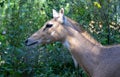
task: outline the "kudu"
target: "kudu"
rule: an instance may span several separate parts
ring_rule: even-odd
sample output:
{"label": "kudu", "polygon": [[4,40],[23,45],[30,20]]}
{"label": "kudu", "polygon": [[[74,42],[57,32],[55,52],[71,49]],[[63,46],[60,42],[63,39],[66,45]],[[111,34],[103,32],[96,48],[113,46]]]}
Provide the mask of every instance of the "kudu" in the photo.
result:
{"label": "kudu", "polygon": [[64,15],[64,10],[63,8],[58,12],[55,10],[53,10],[53,19],[52,19],[45,23],[43,27],[26,40],[25,44],[28,46],[34,45],[37,44],[47,44],[52,42],[59,41],[68,48],[71,54],[72,55],[75,62],[79,62],[77,63],[85,70],[89,77],[120,77],[120,45],[108,46],[104,46],[99,43],[95,40],[77,23],[71,19],[65,16]]}

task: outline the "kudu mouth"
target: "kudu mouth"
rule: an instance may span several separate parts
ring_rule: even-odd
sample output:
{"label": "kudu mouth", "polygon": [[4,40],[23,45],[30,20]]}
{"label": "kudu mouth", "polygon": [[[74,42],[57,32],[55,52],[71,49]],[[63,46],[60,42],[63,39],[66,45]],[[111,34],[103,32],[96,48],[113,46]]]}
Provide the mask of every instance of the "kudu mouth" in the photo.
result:
{"label": "kudu mouth", "polygon": [[39,41],[33,41],[29,39],[28,39],[25,41],[25,45],[27,46],[31,46],[39,43],[37,42]]}

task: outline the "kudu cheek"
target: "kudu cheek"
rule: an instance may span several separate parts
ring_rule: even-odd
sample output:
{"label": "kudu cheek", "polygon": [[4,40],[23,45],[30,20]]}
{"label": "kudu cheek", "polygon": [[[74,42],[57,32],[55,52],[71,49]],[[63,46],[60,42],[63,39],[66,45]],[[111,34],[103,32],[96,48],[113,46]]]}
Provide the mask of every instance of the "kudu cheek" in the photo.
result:
{"label": "kudu cheek", "polygon": [[55,33],[55,32],[56,31],[51,32],[50,36],[51,35],[52,37]]}

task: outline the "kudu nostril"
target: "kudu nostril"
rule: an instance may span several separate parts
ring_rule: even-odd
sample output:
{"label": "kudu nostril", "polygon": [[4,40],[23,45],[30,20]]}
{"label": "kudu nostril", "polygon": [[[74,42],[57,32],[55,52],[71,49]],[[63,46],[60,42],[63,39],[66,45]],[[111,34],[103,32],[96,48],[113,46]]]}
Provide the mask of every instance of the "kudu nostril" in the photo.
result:
{"label": "kudu nostril", "polygon": [[25,42],[26,45],[28,42],[28,38]]}

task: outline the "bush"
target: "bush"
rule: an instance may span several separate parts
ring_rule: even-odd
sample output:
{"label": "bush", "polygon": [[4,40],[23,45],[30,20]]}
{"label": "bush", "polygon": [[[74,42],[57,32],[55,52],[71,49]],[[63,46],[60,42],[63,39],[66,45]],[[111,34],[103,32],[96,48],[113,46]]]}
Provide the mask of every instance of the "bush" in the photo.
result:
{"label": "bush", "polygon": [[65,15],[68,16],[79,23],[82,24],[85,29],[90,33],[100,42],[105,45],[110,44],[115,44],[120,43],[120,31],[119,10],[115,8],[120,7],[119,5],[120,1],[116,0],[117,1],[113,1],[109,0],[110,1],[94,0],[64,0],[59,1],[57,0],[6,0],[1,0],[0,3],[0,55],[0,77],[69,77],[75,77],[79,75],[82,75],[82,77],[87,77],[84,71],[81,69],[75,70],[74,65],[70,55],[67,49],[66,49],[58,42],[49,45],[43,46],[39,46],[35,48],[29,48],[25,47],[24,42],[26,38],[27,38],[36,31],[48,20],[52,18],[52,10],[53,8],[57,10],[58,10],[63,7],[65,8]]}

